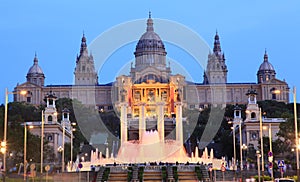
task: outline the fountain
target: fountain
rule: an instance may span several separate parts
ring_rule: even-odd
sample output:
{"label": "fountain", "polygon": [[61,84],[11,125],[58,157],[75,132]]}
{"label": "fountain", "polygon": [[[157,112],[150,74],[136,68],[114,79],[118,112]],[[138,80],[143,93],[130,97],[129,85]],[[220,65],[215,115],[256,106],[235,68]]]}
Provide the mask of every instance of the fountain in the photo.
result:
{"label": "fountain", "polygon": [[[200,158],[199,154],[199,150],[197,146],[191,157],[188,157],[187,153],[183,145],[182,120],[182,103],[176,103],[176,139],[164,139],[164,133],[163,126],[161,126],[163,122],[156,124],[159,126],[157,130],[153,130],[147,131],[145,127],[146,125],[146,117],[140,115],[139,124],[139,133],[141,134],[138,140],[128,140],[127,133],[128,128],[127,123],[127,113],[126,115],[127,108],[127,104],[125,103],[121,105],[121,144],[116,159],[113,154],[109,156],[109,150],[107,147],[105,151],[106,155],[105,159],[102,156],[102,154],[97,148],[96,151],[91,151],[91,161],[82,162],[83,166],[82,170],[90,170],[90,166],[94,166],[101,165],[116,163],[122,164],[135,163],[160,162],[177,163],[175,162],[184,163],[188,162],[191,163],[197,163],[212,164],[216,168],[221,168],[222,163],[226,162],[224,158],[220,159],[214,159],[213,150],[210,150],[210,156],[207,148],[205,148]],[[162,104],[158,103],[158,122],[163,116],[163,110],[160,108]],[[141,110],[144,110],[145,104],[140,104]],[[142,114],[146,114],[143,111]],[[73,170],[75,169],[71,167]]]}

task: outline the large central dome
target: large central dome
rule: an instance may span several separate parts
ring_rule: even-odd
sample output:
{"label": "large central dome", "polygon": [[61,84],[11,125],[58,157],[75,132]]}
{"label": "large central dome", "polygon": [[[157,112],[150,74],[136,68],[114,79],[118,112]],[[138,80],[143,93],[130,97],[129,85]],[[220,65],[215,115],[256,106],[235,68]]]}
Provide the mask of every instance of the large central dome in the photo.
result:
{"label": "large central dome", "polygon": [[137,44],[135,53],[134,53],[136,57],[139,56],[146,54],[155,54],[166,55],[165,47],[162,40],[161,39],[158,34],[154,32],[153,23],[153,21],[150,14],[149,17],[147,21],[147,25],[146,32],[142,35]]}
{"label": "large central dome", "polygon": [[153,21],[151,17],[150,13],[147,22],[147,26],[146,31],[141,37],[138,42],[136,46],[136,49],[134,53],[136,58],[135,65],[136,71],[141,71],[150,66],[154,67],[159,70],[166,70],[166,56],[167,52],[165,51],[165,47],[163,42],[157,33],[154,32],[153,23]]}

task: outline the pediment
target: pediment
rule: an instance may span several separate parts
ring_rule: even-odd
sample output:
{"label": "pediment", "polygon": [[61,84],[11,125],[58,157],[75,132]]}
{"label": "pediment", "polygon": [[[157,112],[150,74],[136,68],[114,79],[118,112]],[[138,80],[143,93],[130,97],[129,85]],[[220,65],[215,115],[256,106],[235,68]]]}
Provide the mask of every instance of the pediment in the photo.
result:
{"label": "pediment", "polygon": [[27,82],[23,83],[19,85],[18,85],[15,87],[21,89],[24,88],[28,88],[26,89],[31,88],[42,88],[42,87],[36,84],[30,82]]}
{"label": "pediment", "polygon": [[286,84],[286,85],[288,84],[284,81],[280,80],[276,78],[272,78],[274,79],[271,79],[263,83],[264,84]]}

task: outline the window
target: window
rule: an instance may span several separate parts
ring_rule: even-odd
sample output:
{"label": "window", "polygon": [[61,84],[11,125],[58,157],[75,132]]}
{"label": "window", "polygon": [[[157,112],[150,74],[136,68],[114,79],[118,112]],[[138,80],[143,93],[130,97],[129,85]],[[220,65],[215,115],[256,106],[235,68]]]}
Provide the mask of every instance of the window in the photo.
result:
{"label": "window", "polygon": [[240,117],[240,110],[236,110],[235,112],[235,116]]}
{"label": "window", "polygon": [[255,119],[256,118],[256,114],[257,113],[253,112],[251,114],[251,119]]}
{"label": "window", "polygon": [[276,88],[272,88],[270,91],[272,99],[272,100],[276,100],[276,92],[275,94]]}
{"label": "window", "polygon": [[53,119],[51,115],[49,115],[48,118],[48,123],[52,123],[52,121]]}
{"label": "window", "polygon": [[53,139],[52,135],[48,135],[47,139],[49,140],[47,141],[52,141]]}
{"label": "window", "polygon": [[113,106],[111,104],[109,107],[108,105],[108,110],[113,110]]}
{"label": "window", "polygon": [[31,97],[27,97],[27,103],[31,103]]}
{"label": "window", "polygon": [[250,140],[253,141],[258,139],[258,131],[251,131],[250,134]]}

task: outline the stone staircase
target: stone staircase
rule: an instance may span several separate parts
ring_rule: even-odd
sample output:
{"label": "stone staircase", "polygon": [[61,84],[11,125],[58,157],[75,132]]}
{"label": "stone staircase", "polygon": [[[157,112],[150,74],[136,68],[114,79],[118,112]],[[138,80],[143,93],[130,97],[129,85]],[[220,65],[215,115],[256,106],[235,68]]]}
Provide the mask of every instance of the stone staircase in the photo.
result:
{"label": "stone staircase", "polygon": [[205,166],[204,165],[200,165],[200,167],[199,165],[200,171],[202,175],[203,181],[206,182],[210,181],[210,177],[209,172]]}
{"label": "stone staircase", "polygon": [[103,167],[101,167],[97,173],[96,182],[100,182],[104,180],[102,178],[105,168]]}
{"label": "stone staircase", "polygon": [[154,182],[162,182],[163,178],[162,180],[162,176],[161,172],[151,171],[153,172],[144,172],[143,177],[143,181]]}
{"label": "stone staircase", "polygon": [[[115,182],[121,182],[130,180],[134,182],[142,181],[153,182],[161,182],[165,181],[174,182],[175,180],[173,174],[177,176],[179,182],[199,182],[196,171],[199,171],[199,167],[203,178],[201,180],[204,182],[210,181],[209,174],[205,166],[199,166],[198,169],[196,170],[195,166],[188,166],[180,166],[176,167],[176,171],[173,173],[173,166],[168,166],[164,167],[160,166],[148,166],[142,167],[134,166],[130,168],[120,166],[108,167],[101,167],[97,173],[96,182],[110,181]],[[218,181],[222,178],[222,174],[220,171],[216,171],[216,178]],[[226,174],[226,178],[232,179],[233,174],[226,171],[230,175]],[[141,178],[139,177],[141,174]],[[130,177],[130,179],[127,178]]]}
{"label": "stone staircase", "polygon": [[197,177],[195,172],[193,171],[179,171],[177,172],[178,176],[178,181],[183,182],[197,182],[199,181]]}
{"label": "stone staircase", "polygon": [[126,172],[112,172],[109,174],[108,181],[117,182],[122,182],[127,181],[127,179],[128,173]]}

